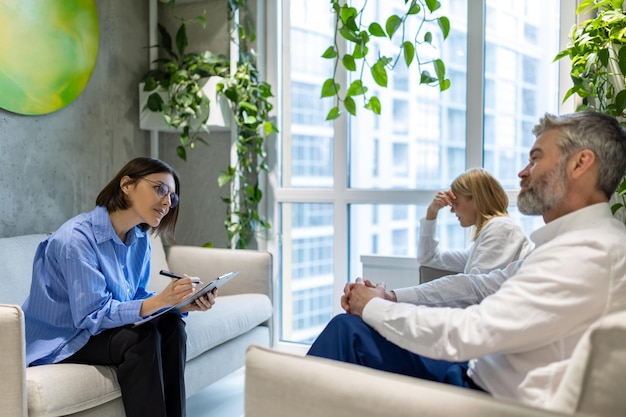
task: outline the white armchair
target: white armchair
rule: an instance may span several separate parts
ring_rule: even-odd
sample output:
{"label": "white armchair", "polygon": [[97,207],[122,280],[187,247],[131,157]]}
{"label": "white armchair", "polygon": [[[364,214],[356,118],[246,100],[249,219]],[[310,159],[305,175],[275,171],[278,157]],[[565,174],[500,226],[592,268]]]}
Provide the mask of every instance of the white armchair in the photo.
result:
{"label": "white armchair", "polygon": [[511,401],[499,400],[480,392],[371,369],[365,367],[314,357],[302,357],[253,346],[248,349],[246,362],[245,417],[285,417],[289,416],[308,417],[373,417],[377,416],[412,417],[448,417],[453,416],[476,417],[492,416],[505,417],[556,417],[571,416],[620,417],[626,415],[626,396],[623,391],[626,384],[626,311],[601,318],[585,335],[577,346],[551,408],[555,411],[534,408]]}

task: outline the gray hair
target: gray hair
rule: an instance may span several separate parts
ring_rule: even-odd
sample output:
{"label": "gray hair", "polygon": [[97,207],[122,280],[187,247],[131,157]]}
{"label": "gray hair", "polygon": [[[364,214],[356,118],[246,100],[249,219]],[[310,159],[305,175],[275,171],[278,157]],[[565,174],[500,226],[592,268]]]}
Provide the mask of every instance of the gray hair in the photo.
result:
{"label": "gray hair", "polygon": [[620,125],[616,118],[597,111],[584,111],[558,116],[547,113],[533,129],[533,134],[537,137],[548,130],[559,129],[559,145],[563,154],[561,160],[566,160],[580,150],[589,149],[597,156],[598,176],[596,188],[604,192],[609,199],[626,173],[626,131]]}

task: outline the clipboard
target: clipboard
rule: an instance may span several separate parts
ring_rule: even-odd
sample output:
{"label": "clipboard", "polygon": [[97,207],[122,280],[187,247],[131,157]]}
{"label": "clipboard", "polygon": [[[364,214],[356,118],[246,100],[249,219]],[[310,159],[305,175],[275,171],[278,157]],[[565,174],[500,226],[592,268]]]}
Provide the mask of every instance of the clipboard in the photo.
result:
{"label": "clipboard", "polygon": [[195,300],[211,291],[215,288],[219,288],[231,279],[238,275],[240,271],[233,271],[220,276],[199,289],[186,299],[175,305],[164,309],[145,317],[142,319],[134,323],[134,326],[138,326],[173,310],[178,310],[194,302]]}

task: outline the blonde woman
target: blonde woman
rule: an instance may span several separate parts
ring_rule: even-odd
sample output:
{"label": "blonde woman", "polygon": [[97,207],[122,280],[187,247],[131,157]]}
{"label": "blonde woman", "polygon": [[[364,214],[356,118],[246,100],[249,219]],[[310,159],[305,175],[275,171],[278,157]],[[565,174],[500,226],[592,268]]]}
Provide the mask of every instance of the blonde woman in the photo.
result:
{"label": "blonde woman", "polygon": [[[438,192],[427,209],[426,216],[421,221],[417,260],[420,265],[452,271],[468,273],[487,273],[495,269],[503,268],[513,261],[524,258],[532,249],[533,245],[519,225],[507,215],[508,197],[500,183],[484,169],[471,169],[460,175],[452,182],[450,190]],[[441,251],[436,236],[436,220],[438,212],[447,205],[455,213],[462,227],[474,226],[473,244],[469,248],[462,250]]]}

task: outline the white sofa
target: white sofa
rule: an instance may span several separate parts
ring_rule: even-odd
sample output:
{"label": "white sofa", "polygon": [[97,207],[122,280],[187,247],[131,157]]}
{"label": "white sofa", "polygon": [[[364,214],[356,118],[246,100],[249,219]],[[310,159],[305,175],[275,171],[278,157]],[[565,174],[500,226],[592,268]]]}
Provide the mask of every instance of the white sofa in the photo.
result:
{"label": "white sofa", "polygon": [[[221,288],[215,306],[207,312],[193,312],[186,318],[188,335],[185,379],[188,397],[244,365],[246,348],[251,344],[269,346],[271,341],[272,291],[272,257],[267,251],[212,249],[187,246],[173,246],[168,249],[167,257],[159,238],[153,240],[151,289],[159,290],[170,280],[157,274],[161,268],[209,279],[236,269],[241,274]],[[0,279],[0,417],[71,416],[125,416],[115,371],[110,367],[65,364],[25,367],[24,322],[23,313],[20,307],[29,292],[33,257],[38,244],[47,237],[44,233],[0,239],[0,265],[2,272]]]}
{"label": "white sofa", "polygon": [[[328,417],[380,417],[384,416],[405,417],[450,417],[454,416],[473,417],[495,416],[500,417],[550,417],[567,416],[626,417],[626,396],[623,391],[626,386],[626,311],[603,317],[590,328],[578,344],[549,411],[526,406],[513,401],[498,400],[485,393],[371,369],[365,367],[314,357],[304,357],[275,351],[264,347],[250,346],[247,353],[245,373],[245,417]],[[438,276],[437,271],[421,271],[425,281]]]}

